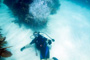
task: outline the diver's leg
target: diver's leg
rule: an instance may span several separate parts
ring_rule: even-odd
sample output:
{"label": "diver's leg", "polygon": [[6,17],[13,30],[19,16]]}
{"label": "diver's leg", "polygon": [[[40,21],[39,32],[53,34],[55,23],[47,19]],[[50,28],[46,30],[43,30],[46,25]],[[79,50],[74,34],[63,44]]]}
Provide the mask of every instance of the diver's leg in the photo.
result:
{"label": "diver's leg", "polygon": [[46,60],[47,59],[51,58],[50,57],[49,47],[47,45],[45,53]]}
{"label": "diver's leg", "polygon": [[41,60],[45,60],[49,59],[50,55],[49,51],[49,47],[48,46],[44,48],[42,49],[44,50],[40,50],[40,58]]}
{"label": "diver's leg", "polygon": [[54,60],[59,60],[55,57],[51,58]]}
{"label": "diver's leg", "polygon": [[42,55],[44,55],[42,50],[40,50],[40,60],[43,60],[44,58],[44,56]]}

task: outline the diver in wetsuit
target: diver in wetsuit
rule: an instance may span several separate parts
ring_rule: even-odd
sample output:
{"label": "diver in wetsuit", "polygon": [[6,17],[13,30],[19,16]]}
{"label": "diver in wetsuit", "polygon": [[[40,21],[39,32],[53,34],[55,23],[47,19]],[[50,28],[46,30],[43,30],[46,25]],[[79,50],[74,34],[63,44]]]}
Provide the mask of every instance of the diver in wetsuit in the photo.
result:
{"label": "diver in wetsuit", "polygon": [[[40,51],[40,58],[41,60],[44,59],[49,59],[50,57],[49,47],[47,45],[47,41],[50,46],[52,43],[52,41],[46,38],[41,35],[40,36],[40,32],[34,32],[33,34],[35,38],[30,42],[30,46],[31,45],[35,43],[36,48]],[[25,46],[21,48],[21,51],[23,51],[26,47]]]}

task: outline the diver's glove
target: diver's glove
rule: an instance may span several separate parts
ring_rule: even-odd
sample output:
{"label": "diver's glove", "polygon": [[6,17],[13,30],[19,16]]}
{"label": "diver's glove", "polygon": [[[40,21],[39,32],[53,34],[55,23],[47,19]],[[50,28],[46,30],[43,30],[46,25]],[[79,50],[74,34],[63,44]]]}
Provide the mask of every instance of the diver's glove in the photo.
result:
{"label": "diver's glove", "polygon": [[48,40],[48,44],[51,45],[53,41],[54,42],[56,41],[54,39],[50,39],[52,40]]}
{"label": "diver's glove", "polygon": [[20,49],[22,52],[25,48],[25,46]]}
{"label": "diver's glove", "polygon": [[55,39],[52,39],[53,42],[55,42]]}
{"label": "diver's glove", "polygon": [[48,44],[51,45],[52,43],[52,41],[50,40],[48,40]]}

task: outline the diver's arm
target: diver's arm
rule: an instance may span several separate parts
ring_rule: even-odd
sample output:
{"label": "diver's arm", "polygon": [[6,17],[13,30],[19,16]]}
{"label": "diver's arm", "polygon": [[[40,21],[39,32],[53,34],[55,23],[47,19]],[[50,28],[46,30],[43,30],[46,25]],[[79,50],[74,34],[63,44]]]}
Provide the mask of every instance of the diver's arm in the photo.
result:
{"label": "diver's arm", "polygon": [[27,48],[32,47],[30,46],[32,45],[28,44],[24,46],[20,49],[22,51]]}
{"label": "diver's arm", "polygon": [[20,49],[22,51],[27,48],[31,47],[34,42],[35,44],[35,39],[33,40],[28,44],[24,46]]}
{"label": "diver's arm", "polygon": [[32,45],[31,44],[35,43],[36,39],[34,39],[28,44]]}

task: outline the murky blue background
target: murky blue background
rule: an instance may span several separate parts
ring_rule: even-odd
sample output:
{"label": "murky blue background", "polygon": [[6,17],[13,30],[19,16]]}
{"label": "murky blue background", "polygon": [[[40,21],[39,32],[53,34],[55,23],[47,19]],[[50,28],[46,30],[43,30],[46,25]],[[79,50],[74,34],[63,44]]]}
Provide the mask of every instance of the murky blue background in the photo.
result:
{"label": "murky blue background", "polygon": [[[52,46],[50,50],[51,58],[53,57],[57,57],[60,60],[90,60],[90,3],[89,5],[90,1],[88,0],[60,0],[61,5],[59,9],[56,14],[52,15],[49,15],[49,21],[47,25],[47,28],[41,30],[41,32],[47,33],[50,36],[55,39],[55,42],[52,43]],[[0,26],[3,30],[1,31],[4,37],[5,35],[6,37],[6,41],[8,42],[8,46],[14,46],[8,49],[12,52],[13,55],[11,57],[7,58],[4,59],[9,60],[39,60],[39,53],[38,51],[38,56],[35,55],[35,48],[33,47],[26,49],[22,52],[21,53],[20,48],[29,43],[32,39],[30,37],[32,34],[33,33],[31,29],[26,29],[23,25],[21,28],[16,24],[10,21],[16,20],[15,19],[15,18],[12,13],[12,12],[5,4],[1,3],[0,12]]]}

